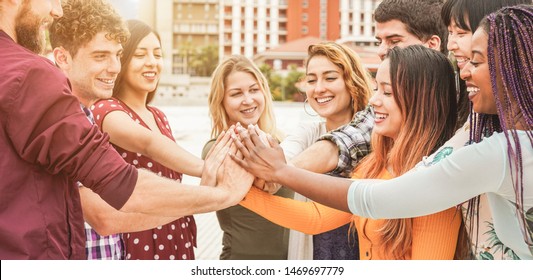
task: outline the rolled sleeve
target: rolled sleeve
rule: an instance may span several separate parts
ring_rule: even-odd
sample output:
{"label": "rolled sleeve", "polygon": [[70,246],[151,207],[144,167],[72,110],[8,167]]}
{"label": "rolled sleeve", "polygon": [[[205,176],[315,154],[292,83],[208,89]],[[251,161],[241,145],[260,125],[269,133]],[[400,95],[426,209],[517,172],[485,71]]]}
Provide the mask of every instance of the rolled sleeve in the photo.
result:
{"label": "rolled sleeve", "polygon": [[325,140],[333,142],[339,148],[339,160],[335,169],[331,173],[340,174],[345,177],[348,177],[359,162],[359,161],[371,151],[370,147],[371,135],[374,122],[374,118],[371,106],[367,106],[365,109],[357,113],[352,121],[348,124],[326,134],[320,137],[317,141]]}

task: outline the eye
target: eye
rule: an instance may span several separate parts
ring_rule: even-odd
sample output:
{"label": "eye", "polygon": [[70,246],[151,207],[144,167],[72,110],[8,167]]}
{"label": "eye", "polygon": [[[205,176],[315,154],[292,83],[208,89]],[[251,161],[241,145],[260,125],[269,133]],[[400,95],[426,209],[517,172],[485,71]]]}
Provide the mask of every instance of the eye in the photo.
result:
{"label": "eye", "polygon": [[316,82],[316,79],[307,79],[307,81],[306,81],[308,84],[312,84]]}

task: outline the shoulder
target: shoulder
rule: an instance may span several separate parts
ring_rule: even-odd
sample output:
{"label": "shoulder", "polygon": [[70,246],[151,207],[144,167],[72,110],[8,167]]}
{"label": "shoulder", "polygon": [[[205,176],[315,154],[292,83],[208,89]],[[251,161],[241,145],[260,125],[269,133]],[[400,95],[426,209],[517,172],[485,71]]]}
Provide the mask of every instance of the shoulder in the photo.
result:
{"label": "shoulder", "polygon": [[104,118],[110,113],[116,111],[121,111],[127,114],[131,117],[134,117],[129,111],[126,106],[123,106],[123,103],[119,100],[115,98],[110,98],[97,101],[95,104],[90,107],[95,119],[96,123],[101,126]]}
{"label": "shoulder", "polygon": [[216,139],[209,139],[205,144],[202,150],[201,158],[204,159],[208,156],[207,155],[213,146],[216,141]]}

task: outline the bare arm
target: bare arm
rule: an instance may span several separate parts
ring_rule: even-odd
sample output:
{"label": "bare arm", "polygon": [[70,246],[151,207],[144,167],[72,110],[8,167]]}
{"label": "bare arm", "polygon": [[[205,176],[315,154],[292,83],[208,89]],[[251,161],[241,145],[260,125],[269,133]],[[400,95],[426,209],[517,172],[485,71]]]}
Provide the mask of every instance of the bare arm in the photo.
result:
{"label": "bare arm", "polygon": [[169,138],[157,132],[152,131],[133,121],[129,115],[122,111],[114,111],[107,114],[102,123],[102,130],[110,135],[110,142],[129,151],[142,154],[156,161],[173,170],[189,175],[197,177],[201,176],[204,163],[201,159],[186,151],[175,142]]}
{"label": "bare arm", "polygon": [[290,161],[294,166],[310,171],[318,173],[326,173],[331,171],[336,168],[339,158],[339,150],[337,146],[332,142],[325,140],[316,142],[301,153],[296,156]]}
{"label": "bare arm", "polygon": [[[236,163],[230,158],[226,156],[222,165],[217,172],[217,187],[205,186],[193,186],[187,185],[165,178],[156,175],[150,172],[143,170],[139,170],[137,183],[132,194],[126,203],[120,210],[126,212],[136,212],[154,215],[169,216],[177,217],[214,211],[226,208],[235,205],[241,201],[248,191],[252,184],[254,177]],[[236,154],[236,149],[231,147],[230,152]],[[227,153],[227,149],[221,149],[221,153]]]}
{"label": "bare arm", "polygon": [[348,212],[347,195],[351,182],[350,180],[315,173],[287,165],[284,156],[283,152],[277,141],[269,137],[271,148],[261,142],[257,134],[253,128],[248,128],[247,132],[239,131],[242,141],[236,137],[232,138],[243,155],[245,159],[240,159],[232,155],[232,158],[244,168],[256,176],[267,181],[275,182],[290,188],[312,200],[317,201],[327,206]]}
{"label": "bare arm", "polygon": [[150,215],[141,213],[128,213],[117,210],[108,204],[95,193],[91,190],[85,187],[80,187],[80,194],[84,218],[99,234],[103,236],[125,232],[132,232],[148,230],[171,222],[181,217],[170,217]]}

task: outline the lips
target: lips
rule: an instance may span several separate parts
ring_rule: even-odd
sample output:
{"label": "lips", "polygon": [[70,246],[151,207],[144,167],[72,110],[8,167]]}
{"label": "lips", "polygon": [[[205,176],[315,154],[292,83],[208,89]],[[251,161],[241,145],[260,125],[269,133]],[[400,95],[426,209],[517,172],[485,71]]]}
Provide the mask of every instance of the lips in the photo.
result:
{"label": "lips", "polygon": [[240,112],[246,115],[251,114],[252,114],[256,111],[257,107],[251,107],[253,108],[244,109],[246,110],[241,110]]}
{"label": "lips", "polygon": [[388,114],[387,114],[379,112],[374,112],[374,117],[376,125],[377,124],[382,122],[390,115]]}
{"label": "lips", "polygon": [[152,71],[149,72],[144,72],[143,71],[142,76],[145,78],[149,80],[153,80],[157,77],[157,73]]}
{"label": "lips", "polygon": [[333,96],[329,96],[327,97],[321,97],[315,98],[315,99],[319,105],[324,104],[334,99],[334,97]]}
{"label": "lips", "polygon": [[470,60],[469,58],[462,56],[455,56],[456,62],[457,60],[457,65],[459,68],[460,69],[464,68],[464,67]]}

